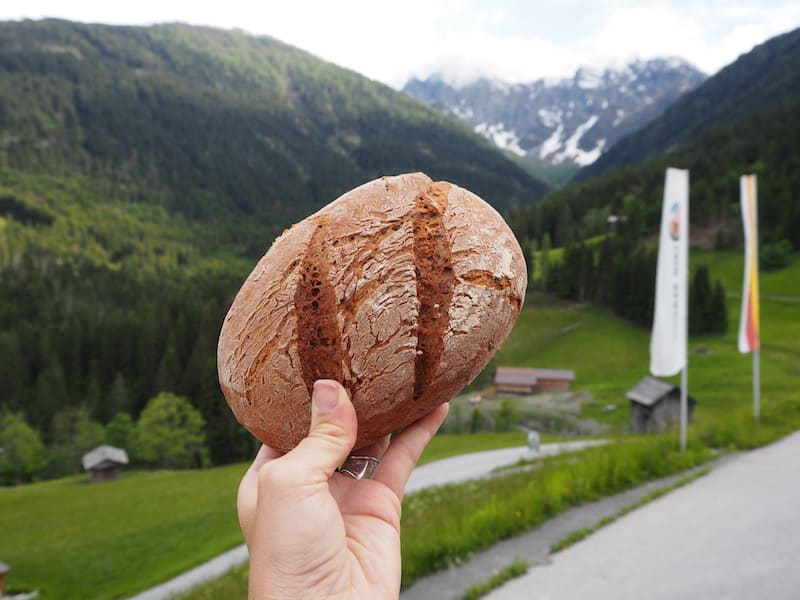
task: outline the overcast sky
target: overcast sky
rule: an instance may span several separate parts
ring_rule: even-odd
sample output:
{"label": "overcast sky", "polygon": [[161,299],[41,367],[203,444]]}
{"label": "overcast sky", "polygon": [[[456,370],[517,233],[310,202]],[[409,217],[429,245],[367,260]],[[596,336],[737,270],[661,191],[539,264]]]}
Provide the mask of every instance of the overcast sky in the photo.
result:
{"label": "overcast sky", "polygon": [[3,0],[0,4],[0,19],[56,17],[79,21],[118,24],[146,24],[175,21],[244,30],[255,34],[267,34],[399,89],[411,75],[425,76],[441,70],[452,80],[466,80],[482,74],[510,81],[529,81],[540,78],[570,76],[578,66],[602,66],[620,64],[637,57],[680,56],[710,75],[766,39],[800,26],[800,0],[673,0],[669,1],[599,0],[405,0],[401,2],[374,0],[280,0],[203,2],[199,0],[134,0],[130,2],[75,0]]}

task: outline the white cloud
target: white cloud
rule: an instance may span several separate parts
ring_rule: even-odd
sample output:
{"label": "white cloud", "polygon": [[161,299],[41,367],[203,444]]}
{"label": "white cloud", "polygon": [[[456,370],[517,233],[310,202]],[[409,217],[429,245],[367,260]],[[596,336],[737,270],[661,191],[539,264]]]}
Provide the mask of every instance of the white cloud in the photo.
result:
{"label": "white cloud", "polygon": [[[510,82],[528,81],[545,76],[559,76],[577,67],[576,58],[568,52],[543,39],[534,37],[526,38],[503,37],[481,33],[467,33],[453,32],[431,43],[430,47],[432,51],[428,57],[421,57],[418,68],[410,67],[407,73],[424,77],[438,71],[444,71],[454,83],[465,83],[479,76],[489,76]],[[409,60],[409,65],[415,64]]]}
{"label": "white cloud", "polygon": [[116,2],[92,0],[10,0],[0,3],[0,18],[56,16],[80,21],[141,24],[170,21],[243,29],[251,33],[268,34],[371,77],[399,88],[411,74],[425,75],[446,67],[453,78],[462,80],[485,74],[515,82],[570,75],[579,66],[617,64],[633,57],[682,56],[710,74],[767,38],[800,26],[800,2],[783,0],[673,0],[668,3],[656,0],[595,0],[591,3],[569,0],[556,3],[539,0],[407,0],[401,3],[364,0],[279,0],[210,2],[147,0]]}

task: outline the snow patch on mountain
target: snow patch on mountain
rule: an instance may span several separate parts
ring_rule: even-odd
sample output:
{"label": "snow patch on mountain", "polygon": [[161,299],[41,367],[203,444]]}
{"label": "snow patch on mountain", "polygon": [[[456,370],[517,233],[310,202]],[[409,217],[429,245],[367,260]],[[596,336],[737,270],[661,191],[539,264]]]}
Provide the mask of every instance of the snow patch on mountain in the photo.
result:
{"label": "snow patch on mountain", "polygon": [[537,113],[542,124],[546,127],[551,128],[561,123],[562,112],[548,109],[539,109]]}
{"label": "snow patch on mountain", "polygon": [[[588,151],[581,148],[580,143],[583,137],[598,121],[598,115],[593,115],[586,121],[576,128],[573,134],[564,142],[562,151],[554,153],[552,160],[553,164],[561,164],[567,159],[580,166],[584,166],[590,164],[599,158],[605,146],[606,139],[599,139],[593,148]],[[547,150],[549,150],[556,145],[555,139]],[[560,133],[559,131],[558,144],[556,149],[561,147],[560,140]],[[540,158],[545,158],[543,157],[540,152]],[[553,152],[548,152],[548,155]]]}
{"label": "snow patch on mountain", "polygon": [[424,80],[412,79],[404,86],[406,92],[439,110],[462,120],[476,132],[492,141],[499,147],[521,156],[530,155],[552,164],[571,163],[578,167],[591,164],[620,138],[657,116],[682,94],[700,84],[706,77],[686,62],[676,58],[639,60],[613,68],[592,66],[578,69],[572,78],[543,79],[529,83],[509,83],[490,78],[477,79],[457,87],[448,84],[444,76],[431,76]]}
{"label": "snow patch on mountain", "polygon": [[540,147],[539,158],[543,160],[552,154],[556,153],[562,145],[561,139],[564,129],[563,124],[559,124],[557,128],[548,139],[543,142]]}
{"label": "snow patch on mountain", "polygon": [[518,135],[513,131],[506,130],[502,122],[494,124],[481,123],[475,127],[474,131],[493,141],[499,147],[510,151],[520,156],[525,156],[526,152],[520,147]]}

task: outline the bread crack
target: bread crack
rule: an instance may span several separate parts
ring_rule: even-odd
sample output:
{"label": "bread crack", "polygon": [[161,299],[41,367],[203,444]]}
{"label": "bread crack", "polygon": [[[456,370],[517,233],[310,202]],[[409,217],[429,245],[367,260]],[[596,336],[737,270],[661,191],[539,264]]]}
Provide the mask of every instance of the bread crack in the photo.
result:
{"label": "bread crack", "polygon": [[451,259],[451,251],[444,224],[444,215],[447,205],[448,187],[434,183],[415,199],[414,206],[410,213],[413,224],[414,252],[417,296],[419,307],[415,368],[414,399],[419,399],[435,379],[444,349],[443,337],[449,326],[449,310],[456,282]]}
{"label": "bread crack", "polygon": [[315,231],[310,240],[300,266],[300,272],[294,296],[294,306],[297,318],[297,341],[302,375],[310,396],[313,389],[313,382],[319,379],[331,379],[342,382],[342,344],[337,318],[338,310],[335,289],[330,280],[330,266],[326,251],[326,239],[324,221],[320,220]]}

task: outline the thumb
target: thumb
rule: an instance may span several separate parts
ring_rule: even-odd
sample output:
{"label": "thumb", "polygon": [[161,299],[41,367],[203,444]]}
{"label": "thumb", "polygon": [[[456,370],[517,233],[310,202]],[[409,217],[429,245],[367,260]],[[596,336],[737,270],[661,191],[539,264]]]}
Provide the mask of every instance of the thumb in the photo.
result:
{"label": "thumb", "polygon": [[309,434],[286,457],[297,463],[297,472],[310,474],[317,481],[327,481],[336,469],[345,459],[355,443],[357,428],[357,419],[355,411],[347,392],[338,382],[331,380],[319,380],[314,383],[312,398],[311,423]]}

